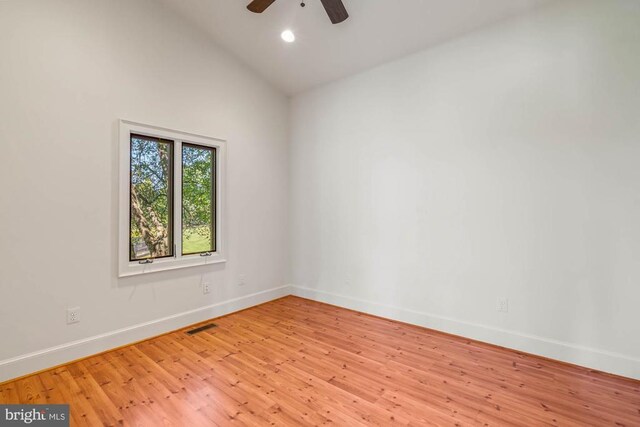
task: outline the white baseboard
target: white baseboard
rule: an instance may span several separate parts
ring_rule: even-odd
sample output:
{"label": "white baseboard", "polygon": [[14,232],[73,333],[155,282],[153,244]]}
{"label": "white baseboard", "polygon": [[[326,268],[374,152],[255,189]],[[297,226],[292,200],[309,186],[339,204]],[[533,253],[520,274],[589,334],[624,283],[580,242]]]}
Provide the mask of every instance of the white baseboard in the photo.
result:
{"label": "white baseboard", "polygon": [[550,339],[463,321],[427,313],[401,308],[308,288],[287,285],[233,299],[99,335],[0,361],[0,382],[24,375],[151,337],[196,323],[204,321],[289,295],[295,295],[313,300],[454,334],[469,338],[598,370],[636,379],[640,379],[640,359],[627,356]]}
{"label": "white baseboard", "polygon": [[471,323],[427,313],[377,303],[303,287],[292,286],[291,290],[293,295],[346,308],[425,327],[509,348],[606,372],[636,379],[640,379],[640,359],[614,353],[573,344],[476,323]]}
{"label": "white baseboard", "polygon": [[0,361],[0,382],[25,375],[81,358],[178,329],[266,302],[291,294],[291,286],[283,286],[218,303],[144,323],[79,340],[8,359]]}

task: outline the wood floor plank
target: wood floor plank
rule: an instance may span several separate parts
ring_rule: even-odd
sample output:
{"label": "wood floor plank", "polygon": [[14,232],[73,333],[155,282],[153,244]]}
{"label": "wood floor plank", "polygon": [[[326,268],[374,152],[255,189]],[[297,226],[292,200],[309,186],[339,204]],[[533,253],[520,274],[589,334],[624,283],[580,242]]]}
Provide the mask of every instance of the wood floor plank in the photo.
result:
{"label": "wood floor plank", "polygon": [[414,326],[295,297],[288,297],[216,319],[217,327],[189,336],[182,330],[0,385],[0,403],[70,403],[72,425],[179,426],[296,426],[315,425],[516,426],[640,426],[640,382]]}

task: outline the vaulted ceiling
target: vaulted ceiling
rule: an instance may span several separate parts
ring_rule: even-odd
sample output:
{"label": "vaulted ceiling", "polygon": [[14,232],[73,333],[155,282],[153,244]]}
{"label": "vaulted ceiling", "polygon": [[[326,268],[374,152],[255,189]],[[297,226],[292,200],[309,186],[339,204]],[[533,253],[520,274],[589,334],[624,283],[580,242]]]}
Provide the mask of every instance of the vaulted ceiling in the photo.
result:
{"label": "vaulted ceiling", "polygon": [[[512,16],[521,14],[550,0],[343,0],[350,16],[344,23],[332,25],[319,0],[305,0],[306,7],[300,7],[300,0],[277,0],[263,14],[256,14],[245,9],[250,0],[161,0],[174,11],[182,15],[208,33],[216,43],[229,51],[288,94],[295,94],[320,84],[353,74],[371,67],[418,51]],[[284,29],[292,29],[297,39],[294,43],[284,43],[279,36]]]}

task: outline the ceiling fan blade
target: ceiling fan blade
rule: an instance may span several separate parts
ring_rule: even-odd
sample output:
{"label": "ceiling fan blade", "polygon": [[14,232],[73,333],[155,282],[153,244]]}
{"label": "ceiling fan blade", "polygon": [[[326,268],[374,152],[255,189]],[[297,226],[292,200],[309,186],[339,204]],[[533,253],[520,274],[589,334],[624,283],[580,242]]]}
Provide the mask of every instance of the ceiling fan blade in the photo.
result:
{"label": "ceiling fan blade", "polygon": [[269,7],[275,0],[253,0],[247,7],[247,9],[255,13],[261,13]]}
{"label": "ceiling fan blade", "polygon": [[332,23],[335,24],[342,22],[348,18],[349,16],[347,11],[343,4],[342,0],[321,0],[322,3]]}

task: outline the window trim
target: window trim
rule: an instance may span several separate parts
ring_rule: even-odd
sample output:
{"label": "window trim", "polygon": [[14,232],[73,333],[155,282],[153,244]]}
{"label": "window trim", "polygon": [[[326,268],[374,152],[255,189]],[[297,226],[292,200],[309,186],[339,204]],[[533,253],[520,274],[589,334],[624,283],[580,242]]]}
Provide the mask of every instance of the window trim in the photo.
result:
{"label": "window trim", "polygon": [[[226,144],[226,140],[124,120],[119,120],[119,189],[118,276],[123,277],[168,270],[226,262],[226,208],[225,204]],[[130,139],[131,133],[174,141],[173,148],[173,214],[173,233],[174,253],[173,257],[155,258],[152,263],[142,264],[138,261],[130,261],[129,234],[130,218]],[[182,143],[215,148],[215,224],[215,250],[209,257],[198,254],[182,255]]]}

